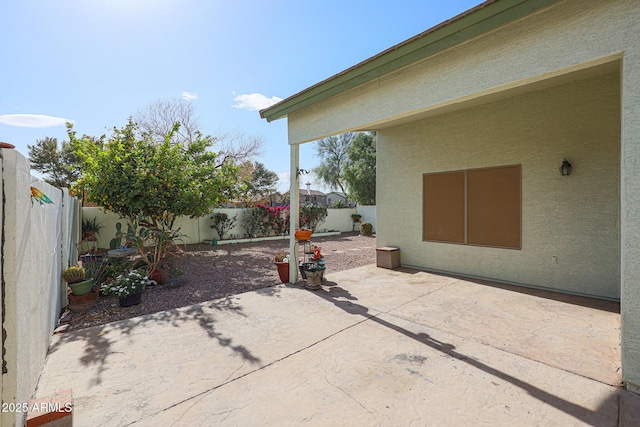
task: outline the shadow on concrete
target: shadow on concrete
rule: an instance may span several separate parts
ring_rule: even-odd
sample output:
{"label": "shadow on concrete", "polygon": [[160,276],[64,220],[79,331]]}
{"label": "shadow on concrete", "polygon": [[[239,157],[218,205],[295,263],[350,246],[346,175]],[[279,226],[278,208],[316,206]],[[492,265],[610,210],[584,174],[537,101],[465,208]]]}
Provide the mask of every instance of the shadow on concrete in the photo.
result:
{"label": "shadow on concrete", "polygon": [[469,278],[457,275],[431,271],[407,268],[402,268],[395,271],[410,274],[414,274],[422,272],[466,281],[468,282],[533,296],[541,298],[600,310],[620,314],[620,303],[616,301],[606,300],[585,296],[573,295],[554,291],[550,289],[544,289],[498,283],[493,281],[479,279]]}
{"label": "shadow on concrete", "polygon": [[227,298],[160,312],[85,329],[58,335],[58,339],[53,341],[49,349],[49,353],[54,353],[65,345],[74,342],[84,342],[83,354],[78,358],[84,366],[98,366],[97,374],[91,381],[91,385],[100,385],[102,381],[102,374],[106,369],[109,356],[118,353],[111,348],[115,342],[114,337],[122,339],[122,335],[132,335],[136,330],[143,329],[153,323],[163,323],[178,328],[187,322],[191,323],[195,321],[207,334],[209,338],[217,340],[218,344],[223,347],[227,347],[239,355],[246,361],[253,364],[260,364],[260,359],[252,354],[250,350],[243,345],[234,343],[232,338],[224,336],[215,329],[215,311],[232,312],[241,316],[245,316],[240,305],[235,303],[232,296]]}
{"label": "shadow on concrete", "polygon": [[[467,356],[456,350],[454,345],[440,341],[425,333],[414,333],[393,323],[389,322],[369,313],[369,308],[353,302],[359,299],[333,282],[328,290],[324,289],[313,291],[318,296],[350,314],[363,316],[376,323],[406,336],[448,356],[456,359],[484,372],[508,382],[525,391],[531,396],[564,412],[590,425],[594,425],[593,423],[600,411],[593,411],[550,393],[471,357]],[[617,389],[610,397],[601,403],[600,408],[606,408],[613,404],[619,407],[620,395]]]}

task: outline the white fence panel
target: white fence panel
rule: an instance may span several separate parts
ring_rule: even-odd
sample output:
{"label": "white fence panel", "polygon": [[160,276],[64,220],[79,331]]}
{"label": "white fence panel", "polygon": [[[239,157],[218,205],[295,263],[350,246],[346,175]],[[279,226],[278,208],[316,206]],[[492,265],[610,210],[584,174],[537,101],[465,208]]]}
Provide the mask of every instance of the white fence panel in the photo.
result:
{"label": "white fence panel", "polygon": [[362,215],[361,222],[368,222],[372,224],[374,231],[377,230],[376,223],[376,208],[375,204],[370,206],[357,206],[357,213]]}
{"label": "white fence panel", "polygon": [[[211,228],[213,221],[211,217],[214,212],[224,212],[231,218],[236,217],[236,221],[233,228],[226,233],[225,238],[229,239],[246,237],[246,231],[242,226],[242,220],[245,209],[239,208],[220,208],[205,216],[197,218],[180,217],[176,220],[174,228],[179,227],[184,236],[183,242],[187,244],[196,243],[219,238],[215,230]],[[121,223],[121,230],[126,232],[127,220],[112,212],[103,212],[100,208],[92,207],[84,207],[82,210],[84,219],[91,219],[95,218],[102,227],[97,238],[98,248],[110,248],[110,241],[115,237],[117,223]],[[317,226],[317,231],[336,230],[343,232],[348,232],[353,230],[352,214],[356,213],[356,208],[340,209],[333,209],[329,208],[326,220]],[[375,207],[373,207],[373,219],[375,222]]]}
{"label": "white fence panel", "polygon": [[[28,402],[34,392],[47,352],[50,339],[62,307],[61,292],[63,195],[62,191],[31,176],[28,161],[15,150],[2,149],[2,193],[4,199],[3,214],[4,221],[2,250],[3,320],[3,348],[2,403]],[[3,412],[0,419],[2,426],[22,425],[25,414]],[[53,202],[42,205],[31,199],[31,186],[41,191]]]}

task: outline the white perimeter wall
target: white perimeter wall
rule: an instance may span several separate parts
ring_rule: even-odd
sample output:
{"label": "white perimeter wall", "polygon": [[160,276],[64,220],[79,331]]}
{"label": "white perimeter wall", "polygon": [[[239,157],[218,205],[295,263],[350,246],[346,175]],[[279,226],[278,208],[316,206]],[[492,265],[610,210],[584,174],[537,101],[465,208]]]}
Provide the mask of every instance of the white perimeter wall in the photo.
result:
{"label": "white perimeter wall", "polygon": [[[363,215],[363,221],[371,222],[375,226],[375,206],[362,206],[362,207],[343,209],[328,209],[327,218],[317,227],[316,231],[333,230],[348,232],[353,230],[352,214],[357,213]],[[192,219],[183,217],[177,219],[174,228],[180,227],[181,232],[185,234],[184,244],[200,243],[205,240],[218,239],[217,233],[210,227],[213,223],[210,214],[206,216]],[[83,219],[91,219],[96,218],[99,224],[103,226],[98,237],[98,247],[103,248],[109,248],[111,239],[116,235],[116,223],[121,222],[122,230],[126,232],[126,220],[111,212],[103,212],[100,208],[90,207],[83,207]],[[241,227],[244,209],[229,208],[227,209],[217,209],[213,212],[223,212],[231,217],[238,216],[235,225],[226,235],[226,239],[245,237],[245,230]]]}
{"label": "white perimeter wall", "polygon": [[[2,195],[4,199],[2,206],[2,261],[1,265],[2,287],[2,328],[6,337],[3,341],[2,403],[19,403],[28,402],[34,392],[47,352],[50,339],[62,307],[62,293],[61,270],[63,262],[62,241],[66,239],[65,247],[76,246],[69,240],[70,234],[62,229],[64,213],[63,192],[31,176],[28,161],[15,150],[1,149]],[[23,413],[0,412],[1,426],[23,425]],[[31,203],[30,186],[36,187],[47,195],[54,203],[41,206],[36,202]],[[67,213],[67,224],[72,216]]]}

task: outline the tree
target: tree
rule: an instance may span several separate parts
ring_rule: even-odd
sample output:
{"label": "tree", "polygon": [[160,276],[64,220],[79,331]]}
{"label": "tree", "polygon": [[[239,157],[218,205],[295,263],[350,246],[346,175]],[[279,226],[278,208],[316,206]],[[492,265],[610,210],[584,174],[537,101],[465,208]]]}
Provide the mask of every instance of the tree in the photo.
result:
{"label": "tree", "polygon": [[213,143],[212,138],[200,136],[182,145],[173,144],[172,139],[178,125],[159,143],[147,135],[142,138],[135,123],[131,120],[122,129],[114,128],[113,134],[107,139],[103,137],[97,141],[88,136],[77,137],[72,125],[68,123],[68,134],[74,151],[82,166],[82,174],[75,188],[85,191],[86,196],[99,206],[129,219],[135,218],[140,226],[171,230],[175,217],[183,215],[193,217],[207,215],[211,208],[218,206],[235,196],[237,180],[237,168],[232,162],[220,161],[217,154],[210,150]]}
{"label": "tree", "polygon": [[247,161],[242,164],[239,174],[242,180],[240,193],[240,198],[244,206],[248,207],[257,203],[262,203],[269,199],[272,194],[276,193],[276,186],[278,181],[278,177],[276,173],[267,169],[263,163]]}
{"label": "tree", "polygon": [[350,132],[341,135],[325,138],[316,142],[316,150],[321,160],[319,165],[313,171],[319,180],[334,190],[340,189],[347,197],[361,204],[375,204],[376,158],[375,133],[356,133]]}
{"label": "tree", "polygon": [[343,175],[345,166],[348,160],[346,151],[348,147],[355,135],[352,131],[338,136],[333,136],[316,141],[316,151],[320,159],[320,164],[312,170],[317,178],[333,190],[339,189],[345,194],[347,194]]}
{"label": "tree", "polygon": [[376,205],[376,149],[375,134],[361,132],[356,135],[351,142],[346,151],[348,161],[344,170],[343,176],[349,190],[349,198],[363,205]]}
{"label": "tree", "polygon": [[[160,143],[164,141],[164,137],[172,131],[172,143],[177,144],[183,144],[191,142],[196,139],[200,126],[194,111],[193,104],[184,100],[176,98],[171,100],[165,99],[160,99],[139,110],[133,119],[137,123],[139,131],[150,136]],[[174,132],[174,125],[180,122],[180,128]]]}
{"label": "tree", "polygon": [[[168,134],[172,132],[171,141],[174,144],[184,145],[203,138],[199,121],[195,115],[193,104],[184,100],[176,98],[177,99],[160,99],[139,110],[132,121],[137,122],[139,135],[144,138],[149,137],[157,143],[162,143]],[[249,135],[236,129],[235,131],[217,136],[207,136],[216,147],[221,163],[229,160],[238,163],[251,159],[260,154],[264,143],[262,137]],[[176,123],[180,124],[178,130],[173,129]]]}
{"label": "tree", "polygon": [[38,140],[34,146],[28,145],[31,168],[46,175],[44,180],[50,184],[60,188],[65,187],[72,187],[80,176],[80,167],[71,146],[68,141],[63,141],[59,149],[57,138],[45,137],[44,139]]}

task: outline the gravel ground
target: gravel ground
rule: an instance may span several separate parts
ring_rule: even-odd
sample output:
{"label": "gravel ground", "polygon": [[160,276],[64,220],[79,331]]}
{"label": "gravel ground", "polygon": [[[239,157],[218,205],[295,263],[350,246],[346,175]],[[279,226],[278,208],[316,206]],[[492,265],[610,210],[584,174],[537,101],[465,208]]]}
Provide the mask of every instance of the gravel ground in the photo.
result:
{"label": "gravel ground", "polygon": [[[274,255],[280,251],[288,251],[288,240],[271,241],[213,246],[202,244],[186,245],[184,255],[173,259],[173,267],[184,272],[184,275],[172,275],[166,284],[148,287],[145,291],[140,305],[131,307],[120,307],[117,298],[101,296],[95,306],[86,312],[72,314],[67,331],[82,329],[111,322],[194,304],[280,284],[278,274],[274,262]],[[313,243],[320,246],[326,261],[327,274],[370,264],[375,262],[375,237],[367,237],[354,233],[342,233],[342,235],[313,238]]]}

